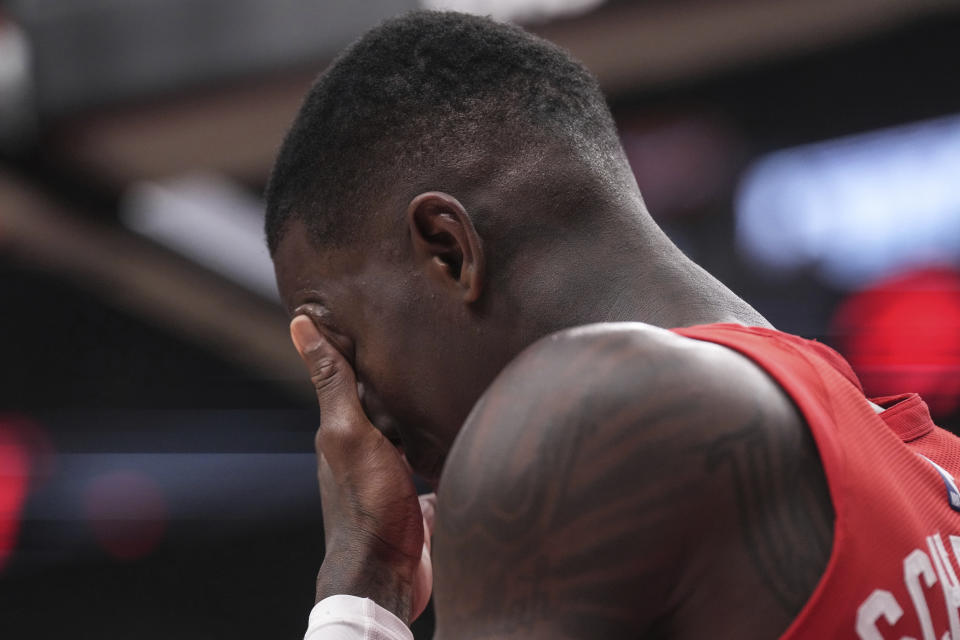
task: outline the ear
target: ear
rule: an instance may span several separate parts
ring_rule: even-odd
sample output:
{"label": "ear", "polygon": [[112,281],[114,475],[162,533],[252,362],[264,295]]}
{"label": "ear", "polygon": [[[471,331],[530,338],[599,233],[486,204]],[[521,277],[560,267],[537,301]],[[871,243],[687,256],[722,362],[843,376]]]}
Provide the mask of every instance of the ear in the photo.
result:
{"label": "ear", "polygon": [[415,197],[409,204],[406,215],[415,254],[425,262],[428,270],[434,277],[459,288],[466,302],[474,302],[479,298],[483,285],[485,261],[481,241],[466,210],[453,196],[440,192],[426,192]]}

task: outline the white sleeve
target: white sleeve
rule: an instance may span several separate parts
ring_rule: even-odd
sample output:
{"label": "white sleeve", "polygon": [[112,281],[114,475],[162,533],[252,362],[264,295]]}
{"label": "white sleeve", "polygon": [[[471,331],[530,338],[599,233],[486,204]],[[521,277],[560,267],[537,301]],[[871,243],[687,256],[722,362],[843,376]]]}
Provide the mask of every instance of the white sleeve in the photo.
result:
{"label": "white sleeve", "polygon": [[347,595],[335,595],[325,598],[316,604],[309,615],[309,624],[304,640],[413,640],[413,635],[409,628],[397,617],[370,599]]}

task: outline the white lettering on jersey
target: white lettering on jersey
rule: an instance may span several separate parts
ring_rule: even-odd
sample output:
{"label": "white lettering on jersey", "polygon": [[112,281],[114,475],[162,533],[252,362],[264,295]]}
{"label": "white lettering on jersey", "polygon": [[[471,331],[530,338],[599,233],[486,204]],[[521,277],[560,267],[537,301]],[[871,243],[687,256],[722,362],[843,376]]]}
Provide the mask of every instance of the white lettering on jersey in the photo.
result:
{"label": "white lettering on jersey", "polygon": [[[960,616],[958,610],[960,606],[960,585],[940,535],[936,535],[927,537],[927,542],[944,595],[948,617],[951,637],[960,639]],[[956,536],[951,536],[952,541],[956,538],[960,541]]]}
{"label": "white lettering on jersey", "polygon": [[926,588],[931,586],[937,581],[930,559],[925,552],[920,549],[916,549],[905,558],[903,563],[904,581],[912,601],[920,623],[923,636],[923,640],[936,640],[934,633],[930,614],[919,579],[922,575]]}
{"label": "white lettering on jersey", "polygon": [[858,636],[863,640],[884,640],[876,625],[882,615],[888,624],[892,626],[899,620],[903,613],[902,609],[891,592],[877,588],[860,606],[857,613],[856,628]]}
{"label": "white lettering on jersey", "polygon": [[[942,536],[938,533],[925,538],[929,554],[920,549],[915,549],[903,559],[903,581],[912,602],[920,628],[923,640],[936,640],[930,609],[923,590],[939,583],[942,589],[950,630],[943,632],[940,640],[960,640],[960,584],[954,562],[960,563],[960,536],[949,535],[953,559],[947,549]],[[903,617],[903,610],[893,593],[885,589],[876,589],[863,602],[857,610],[856,627],[857,636],[863,640],[885,640],[878,627],[881,617],[891,627]],[[903,636],[898,640],[915,640],[911,637]]]}

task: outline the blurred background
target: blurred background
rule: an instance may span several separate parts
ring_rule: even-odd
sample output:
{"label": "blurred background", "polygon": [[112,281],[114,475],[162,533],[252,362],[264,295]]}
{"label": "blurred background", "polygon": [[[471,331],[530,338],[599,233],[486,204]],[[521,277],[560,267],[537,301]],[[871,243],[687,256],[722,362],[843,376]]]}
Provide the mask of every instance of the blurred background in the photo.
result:
{"label": "blurred background", "polygon": [[[277,300],[262,233],[261,193],[274,155],[310,81],[346,43],[385,17],[420,6],[456,8],[516,21],[569,49],[599,76],[621,128],[622,138],[651,211],[683,249],[784,330],[827,342],[848,356],[872,395],[916,390],[926,397],[940,426],[960,431],[960,3],[948,0],[618,0],[371,0],[367,2],[282,0],[8,0],[0,9],[0,638],[302,638],[321,555],[322,530],[311,446],[317,414]],[[419,637],[430,637],[430,615],[415,627]]]}

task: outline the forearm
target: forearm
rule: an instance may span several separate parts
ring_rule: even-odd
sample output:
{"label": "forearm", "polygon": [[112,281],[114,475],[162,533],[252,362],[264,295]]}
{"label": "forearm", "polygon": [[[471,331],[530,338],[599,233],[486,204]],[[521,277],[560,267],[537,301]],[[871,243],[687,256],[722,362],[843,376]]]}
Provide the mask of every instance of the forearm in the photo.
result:
{"label": "forearm", "polygon": [[318,603],[331,596],[347,595],[370,599],[399,619],[404,622],[409,621],[411,612],[411,585],[407,582],[403,582],[397,573],[378,570],[369,563],[348,555],[346,558],[340,558],[338,554],[327,554],[317,578],[316,601]]}

